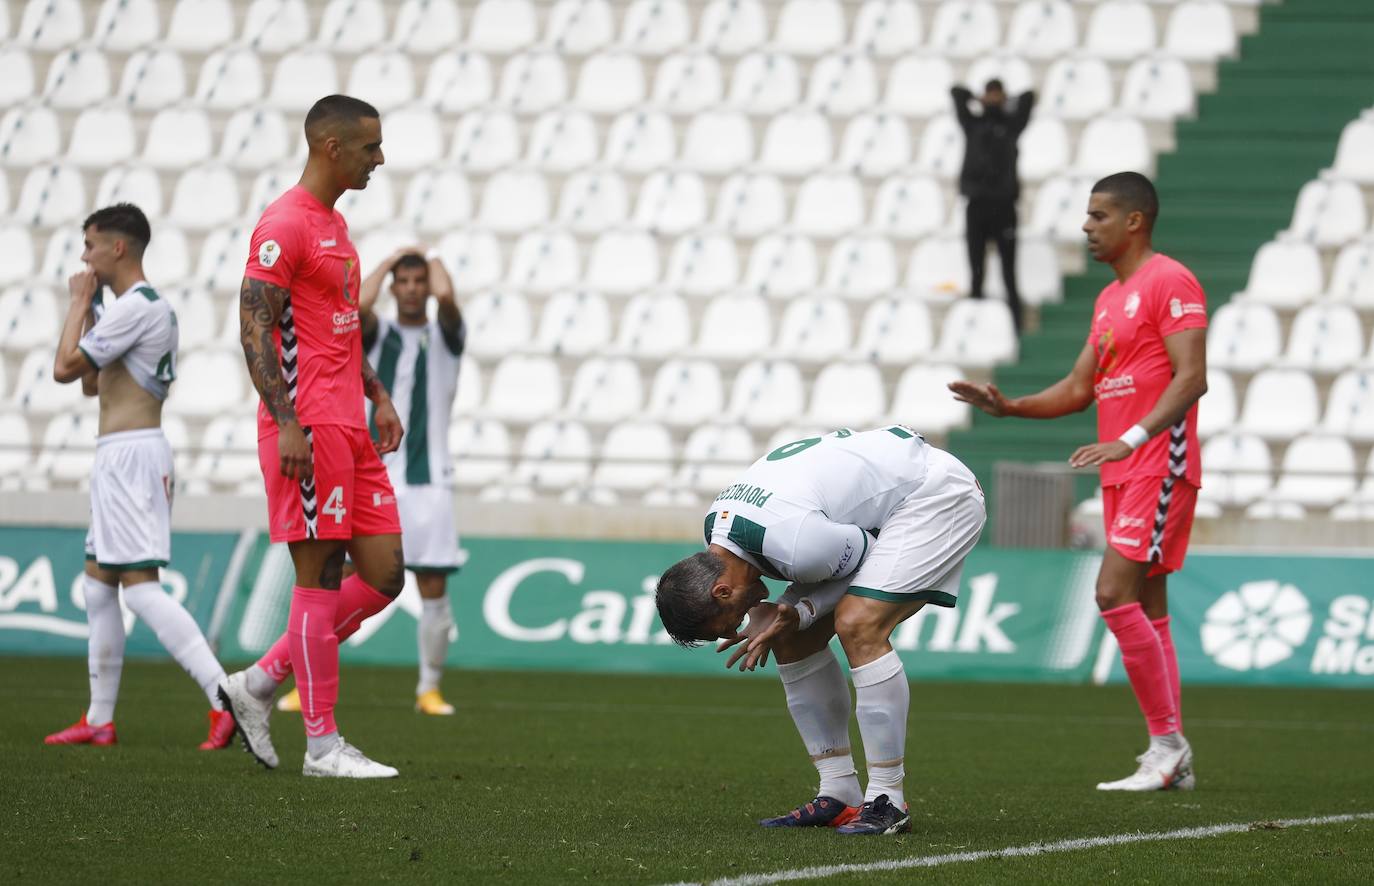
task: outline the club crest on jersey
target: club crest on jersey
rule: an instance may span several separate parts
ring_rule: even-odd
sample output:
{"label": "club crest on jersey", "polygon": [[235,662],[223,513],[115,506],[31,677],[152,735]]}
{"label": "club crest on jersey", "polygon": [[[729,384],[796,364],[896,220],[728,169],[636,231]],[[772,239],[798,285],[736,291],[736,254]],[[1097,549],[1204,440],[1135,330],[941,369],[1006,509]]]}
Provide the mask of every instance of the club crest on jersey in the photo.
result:
{"label": "club crest on jersey", "polygon": [[1141,300],[1138,292],[1131,292],[1126,298],[1123,309],[1128,318],[1134,318],[1139,310]]}
{"label": "club crest on jersey", "polygon": [[259,264],[265,268],[270,268],[274,266],[281,254],[281,250],[278,243],[274,240],[268,240],[260,245],[258,256]]}
{"label": "club crest on jersey", "polygon": [[345,259],[344,264],[343,298],[346,303],[356,307],[358,303],[358,287],[355,283],[354,276],[357,269],[357,258],[350,257]]}

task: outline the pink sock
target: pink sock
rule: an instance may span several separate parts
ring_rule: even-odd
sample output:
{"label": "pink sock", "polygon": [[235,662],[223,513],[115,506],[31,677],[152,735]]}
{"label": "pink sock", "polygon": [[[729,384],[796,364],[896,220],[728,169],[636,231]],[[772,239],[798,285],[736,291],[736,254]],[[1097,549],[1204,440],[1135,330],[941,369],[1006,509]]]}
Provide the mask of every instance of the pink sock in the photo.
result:
{"label": "pink sock", "polygon": [[1142,712],[1146,718],[1150,736],[1170,734],[1178,730],[1177,715],[1161,642],[1140,604],[1135,602],[1102,612],[1102,616],[1116,638],[1121,651],[1124,666]]}
{"label": "pink sock", "polygon": [[1172,640],[1170,628],[1170,616],[1166,615],[1162,618],[1151,621],[1161,644],[1165,665],[1173,696],[1178,731],[1183,732],[1181,712],[1181,685],[1176,650]]}
{"label": "pink sock", "polygon": [[297,682],[301,697],[303,719],[308,737],[318,737],[337,732],[333,714],[337,699],[339,675],[338,638],[333,629],[339,598],[339,591],[297,587],[293,591],[287,633],[292,661],[299,674]]}
{"label": "pink sock", "polygon": [[[393,601],[370,586],[356,573],[343,580],[338,595],[338,603],[335,620],[335,632],[340,644],[357,631],[363,621],[385,608]],[[293,671],[287,632],[283,634],[256,664],[271,678],[280,685]]]}

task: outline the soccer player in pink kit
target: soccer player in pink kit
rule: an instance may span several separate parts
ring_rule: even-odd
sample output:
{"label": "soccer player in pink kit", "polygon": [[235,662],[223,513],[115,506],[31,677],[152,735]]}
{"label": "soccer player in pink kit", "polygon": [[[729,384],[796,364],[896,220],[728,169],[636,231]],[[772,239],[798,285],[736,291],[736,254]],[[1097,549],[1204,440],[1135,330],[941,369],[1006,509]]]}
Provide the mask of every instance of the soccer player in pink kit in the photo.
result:
{"label": "soccer player in pink kit", "polygon": [[[272,695],[288,674],[296,671],[307,735],[304,775],[359,778],[396,777],[397,770],[369,759],[341,738],[333,718],[339,683],[338,645],[366,618],[384,608],[402,591],[404,572],[399,518],[393,490],[379,454],[397,449],[403,429],[388,394],[362,352],[358,303],[361,278],[358,258],[343,218],[333,207],[345,190],[365,188],[372,170],[383,163],[379,114],[369,103],[334,94],[317,101],[304,120],[310,155],[300,181],[266,209],[254,232],[240,297],[241,341],[254,384],[260,393],[259,454],[267,491],[271,540],[288,544],[296,574],[287,631],[258,663],[225,679],[220,695],[236,716],[246,749],[270,769],[278,764],[268,728]],[[373,401],[378,443],[371,441],[364,409],[364,395]],[[347,580],[341,576],[346,551],[358,568]]]}
{"label": "soccer player in pink kit", "polygon": [[1078,448],[1068,461],[1075,467],[1100,466],[1108,546],[1098,576],[1096,596],[1104,620],[1117,639],[1128,678],[1147,723],[1151,742],[1133,775],[1096,786],[1105,791],[1191,790],[1195,785],[1191,748],[1183,735],[1177,660],[1169,629],[1166,576],[1183,566],[1202,474],[1197,433],[1197,402],[1206,391],[1206,303],[1202,288],[1187,267],[1152,249],[1151,234],[1158,212],[1158,196],[1148,178],[1129,171],[1104,178],[1093,186],[1084,229],[1094,259],[1110,264],[1118,278],[1099,294],[1088,339],[1069,376],[1044,391],[1009,400],[993,385],[960,381],[949,385],[957,398],[995,416],[1051,418],[1083,410],[1096,400],[1100,442]]}

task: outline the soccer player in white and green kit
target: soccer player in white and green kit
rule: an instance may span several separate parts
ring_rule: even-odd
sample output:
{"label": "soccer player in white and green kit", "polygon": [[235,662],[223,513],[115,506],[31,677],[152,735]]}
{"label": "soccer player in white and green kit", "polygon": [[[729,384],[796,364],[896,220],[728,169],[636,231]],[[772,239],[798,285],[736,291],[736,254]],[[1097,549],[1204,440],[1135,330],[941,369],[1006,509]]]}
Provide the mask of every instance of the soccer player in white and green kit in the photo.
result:
{"label": "soccer player in white and green kit", "polygon": [[[757,461],[712,503],[705,518],[706,550],[674,564],[660,578],[655,599],[666,631],[682,646],[720,638],[720,651],[742,643],[726,664],[753,668],[774,653],[792,717],[821,778],[816,798],[783,815],[760,822],[767,827],[829,826],[844,834],[894,834],[911,830],[903,783],[909,689],[902,664],[888,639],[895,627],[927,605],[955,606],[964,563],[986,520],[983,491],[968,468],[903,424],[861,432],[844,429],[782,445]],[[850,695],[829,640],[837,635],[847,656],[856,693],[855,711],[864,746],[869,786],[861,792],[849,743]],[[762,577],[791,582],[784,595],[771,604]],[[738,630],[747,613],[748,628]]]}

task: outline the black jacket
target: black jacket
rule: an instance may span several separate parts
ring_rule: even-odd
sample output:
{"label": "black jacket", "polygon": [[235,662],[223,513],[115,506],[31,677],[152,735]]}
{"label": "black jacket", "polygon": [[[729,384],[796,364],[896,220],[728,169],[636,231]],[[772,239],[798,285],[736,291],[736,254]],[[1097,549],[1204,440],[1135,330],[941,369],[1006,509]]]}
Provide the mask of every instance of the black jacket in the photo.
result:
{"label": "black jacket", "polygon": [[1010,112],[1002,108],[985,108],[981,115],[974,115],[967,106],[973,95],[967,88],[955,87],[951,90],[958,119],[966,137],[966,150],[960,177],[960,193],[970,199],[1016,200],[1019,196],[1019,182],[1017,172],[1018,138],[1027,125],[1035,98],[1034,91],[1027,91],[1012,103]]}

